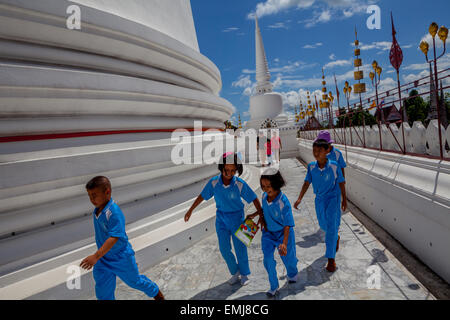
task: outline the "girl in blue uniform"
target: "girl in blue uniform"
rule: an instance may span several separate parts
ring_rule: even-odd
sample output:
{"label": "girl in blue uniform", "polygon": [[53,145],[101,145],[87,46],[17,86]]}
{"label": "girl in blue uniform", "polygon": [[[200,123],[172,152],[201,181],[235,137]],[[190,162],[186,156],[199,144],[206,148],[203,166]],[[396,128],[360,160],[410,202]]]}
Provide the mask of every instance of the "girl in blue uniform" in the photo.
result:
{"label": "girl in blue uniform", "polygon": [[294,221],[291,206],[287,197],[281,190],[285,183],[283,178],[278,170],[274,169],[267,169],[260,178],[260,183],[263,190],[262,200],[263,214],[264,220],[262,234],[262,249],[264,256],[264,265],[268,274],[270,285],[270,290],[266,293],[270,297],[274,297],[279,288],[279,284],[276,269],[276,262],[274,258],[274,251],[277,249],[286,268],[289,283],[296,283],[298,275],[295,238],[294,231]]}
{"label": "girl in blue uniform", "polygon": [[320,228],[325,232],[326,253],[325,254],[328,259],[328,263],[326,269],[330,272],[334,272],[336,269],[335,257],[338,246],[338,228],[339,230],[338,216],[340,219],[341,200],[342,195],[342,210],[346,211],[347,203],[345,189],[345,181],[340,166],[335,162],[327,158],[329,146],[326,140],[319,139],[314,142],[313,147],[313,153],[316,160],[308,164],[307,173],[304,183],[297,201],[295,203],[293,207],[297,209],[309,187],[312,182],[314,190],[316,196],[315,201],[315,208]]}
{"label": "girl in blue uniform", "polygon": [[[235,153],[231,152],[224,154],[220,159],[218,167],[220,174],[210,179],[185,216],[186,223],[190,218],[194,209],[204,200],[209,200],[213,195],[216,203],[216,230],[221,254],[227,264],[229,271],[232,276],[228,283],[235,284],[240,280],[241,285],[247,285],[249,281],[248,277],[250,273],[247,250],[247,247],[234,235],[245,219],[243,199],[248,203],[253,202],[257,210],[251,217],[262,214],[262,209],[259,201],[255,193],[244,180],[235,175],[237,171],[241,175],[243,171],[242,163]],[[231,238],[235,249],[236,257],[231,250]]]}

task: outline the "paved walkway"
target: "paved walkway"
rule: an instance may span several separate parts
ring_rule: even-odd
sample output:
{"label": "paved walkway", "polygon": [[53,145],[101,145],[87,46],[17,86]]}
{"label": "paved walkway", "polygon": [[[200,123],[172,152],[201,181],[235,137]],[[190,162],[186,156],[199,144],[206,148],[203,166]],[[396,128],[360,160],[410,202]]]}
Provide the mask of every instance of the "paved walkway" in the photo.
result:
{"label": "paved walkway", "polygon": [[[281,290],[278,299],[421,299],[435,299],[432,295],[368,232],[350,212],[343,213],[340,231],[340,249],[336,257],[338,269],[333,275],[324,270],[327,260],[324,256],[325,251],[324,234],[319,229],[315,214],[313,193],[311,187],[298,210],[293,211],[296,225],[295,230],[299,273],[299,281],[295,284],[288,284],[286,280],[286,271],[280,259],[276,254],[277,267]],[[252,272],[250,285],[242,287],[238,284],[231,286],[227,282],[230,276],[218,248],[217,238],[215,234],[201,241],[192,247],[150,269],[141,271],[158,284],[165,295],[167,299],[192,299],[196,300],[213,299],[266,299],[265,293],[269,286],[267,275],[262,262],[263,257],[261,249],[261,233],[259,232],[249,251],[250,267]],[[293,205],[306,173],[304,166],[297,159],[289,159],[281,161],[281,172],[288,184],[283,190]],[[118,280],[116,294],[116,299],[149,299],[144,294],[128,287]],[[379,267],[381,278],[380,289],[368,289],[367,280],[369,276],[367,269],[372,266]],[[254,205],[246,207],[247,212],[254,212]],[[260,198],[261,189],[257,194]]]}

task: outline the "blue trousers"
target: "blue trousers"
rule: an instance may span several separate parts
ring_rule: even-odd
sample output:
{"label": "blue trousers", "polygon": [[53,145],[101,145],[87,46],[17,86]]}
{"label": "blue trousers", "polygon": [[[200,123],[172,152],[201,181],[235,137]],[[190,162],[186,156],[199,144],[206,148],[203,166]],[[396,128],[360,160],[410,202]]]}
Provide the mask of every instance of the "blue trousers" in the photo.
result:
{"label": "blue trousers", "polygon": [[116,259],[102,257],[94,266],[93,271],[93,276],[95,280],[95,289],[97,300],[115,300],[116,276],[117,276],[125,283],[132,288],[142,291],[150,297],[154,297],[158,294],[159,290],[157,285],[144,275],[140,275],[139,273],[134,254],[122,253],[124,254],[118,254]]}
{"label": "blue trousers", "polygon": [[[284,232],[283,230],[276,232],[265,231],[263,230],[261,243],[264,256],[264,266],[267,271],[269,279],[271,290],[276,290],[279,286],[278,278],[276,270],[276,262],[274,258],[274,252],[283,241],[284,237]],[[296,256],[296,251],[295,236],[293,228],[291,228],[289,234],[288,242],[287,247],[287,256],[281,256],[281,259],[286,268],[288,277],[292,278],[296,276],[298,272],[297,266],[298,260]]]}
{"label": "blue trousers", "polygon": [[[238,271],[245,276],[250,274],[249,262],[248,260],[247,247],[234,235],[244,221],[245,216],[244,211],[229,212],[225,213],[218,210],[216,214],[216,220],[215,225],[221,254],[227,264],[230,273],[233,275]],[[231,239],[232,239],[236,257],[231,250]],[[235,261],[237,256],[237,262]]]}
{"label": "blue trousers", "polygon": [[326,197],[316,197],[315,202],[316,213],[320,228],[326,233],[325,237],[326,251],[325,256],[328,258],[335,258],[336,252],[336,248],[341,217],[340,200],[341,199],[340,195],[333,195]]}

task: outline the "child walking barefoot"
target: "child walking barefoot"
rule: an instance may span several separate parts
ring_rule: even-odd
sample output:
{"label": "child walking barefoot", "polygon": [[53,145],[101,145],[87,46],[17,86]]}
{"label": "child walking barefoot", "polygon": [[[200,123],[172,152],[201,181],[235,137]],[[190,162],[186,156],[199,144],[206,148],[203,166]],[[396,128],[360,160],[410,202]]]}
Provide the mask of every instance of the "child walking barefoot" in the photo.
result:
{"label": "child walking barefoot", "polygon": [[[241,175],[243,171],[243,167],[236,154],[232,153],[225,153],[220,160],[218,167],[220,174],[210,179],[200,194],[185,215],[185,221],[188,222],[194,209],[204,200],[208,200],[214,196],[217,208],[215,225],[221,254],[227,264],[229,271],[232,276],[228,282],[235,285],[240,279],[241,285],[246,285],[250,282],[248,277],[250,273],[247,250],[247,248],[234,234],[245,220],[244,205],[241,199],[242,198],[248,203],[253,202],[257,211],[251,217],[261,214],[262,210],[260,203],[255,193],[244,180],[235,175],[237,171]],[[236,255],[231,252],[231,240],[232,239]]]}
{"label": "child walking barefoot", "polygon": [[274,251],[277,249],[286,268],[289,283],[296,283],[298,275],[295,238],[294,231],[294,221],[291,206],[287,197],[281,190],[285,183],[283,178],[278,170],[272,169],[267,169],[260,178],[260,183],[263,190],[262,201],[264,224],[261,243],[264,256],[264,265],[268,274],[270,285],[270,290],[266,293],[270,297],[275,296],[279,288],[279,284],[276,269],[276,262],[274,258]]}
{"label": "child walking barefoot", "polygon": [[338,234],[341,205],[340,201],[342,196],[342,210],[345,211],[347,207],[347,202],[345,188],[345,181],[340,166],[335,162],[327,159],[328,150],[329,146],[327,141],[321,139],[314,141],[313,148],[313,153],[316,160],[308,165],[307,174],[298,199],[294,204],[294,208],[298,209],[298,206],[301,202],[311,183],[313,184],[314,192],[316,196],[315,201],[315,208],[320,228],[325,231],[326,254],[324,255],[329,259],[326,268],[329,272],[334,272],[336,268],[335,258],[338,241]]}

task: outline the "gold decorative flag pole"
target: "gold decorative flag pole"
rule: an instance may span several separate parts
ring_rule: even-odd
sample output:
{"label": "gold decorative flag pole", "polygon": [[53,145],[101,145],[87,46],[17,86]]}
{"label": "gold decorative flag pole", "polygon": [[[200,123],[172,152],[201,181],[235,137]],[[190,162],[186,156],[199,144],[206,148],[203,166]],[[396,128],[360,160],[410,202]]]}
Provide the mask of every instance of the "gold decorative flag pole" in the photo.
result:
{"label": "gold decorative flag pole", "polygon": [[354,50],[355,56],[354,65],[357,69],[354,73],[354,79],[359,82],[354,84],[354,93],[359,94],[360,102],[360,111],[362,112],[363,126],[363,145],[364,149],[366,147],[365,138],[365,122],[364,111],[362,107],[362,93],[366,92],[366,84],[360,81],[364,78],[363,70],[360,70],[360,67],[362,67],[362,61],[360,57],[359,59],[360,54],[359,43],[356,26],[355,28],[355,38],[356,36],[355,45],[355,52]]}

